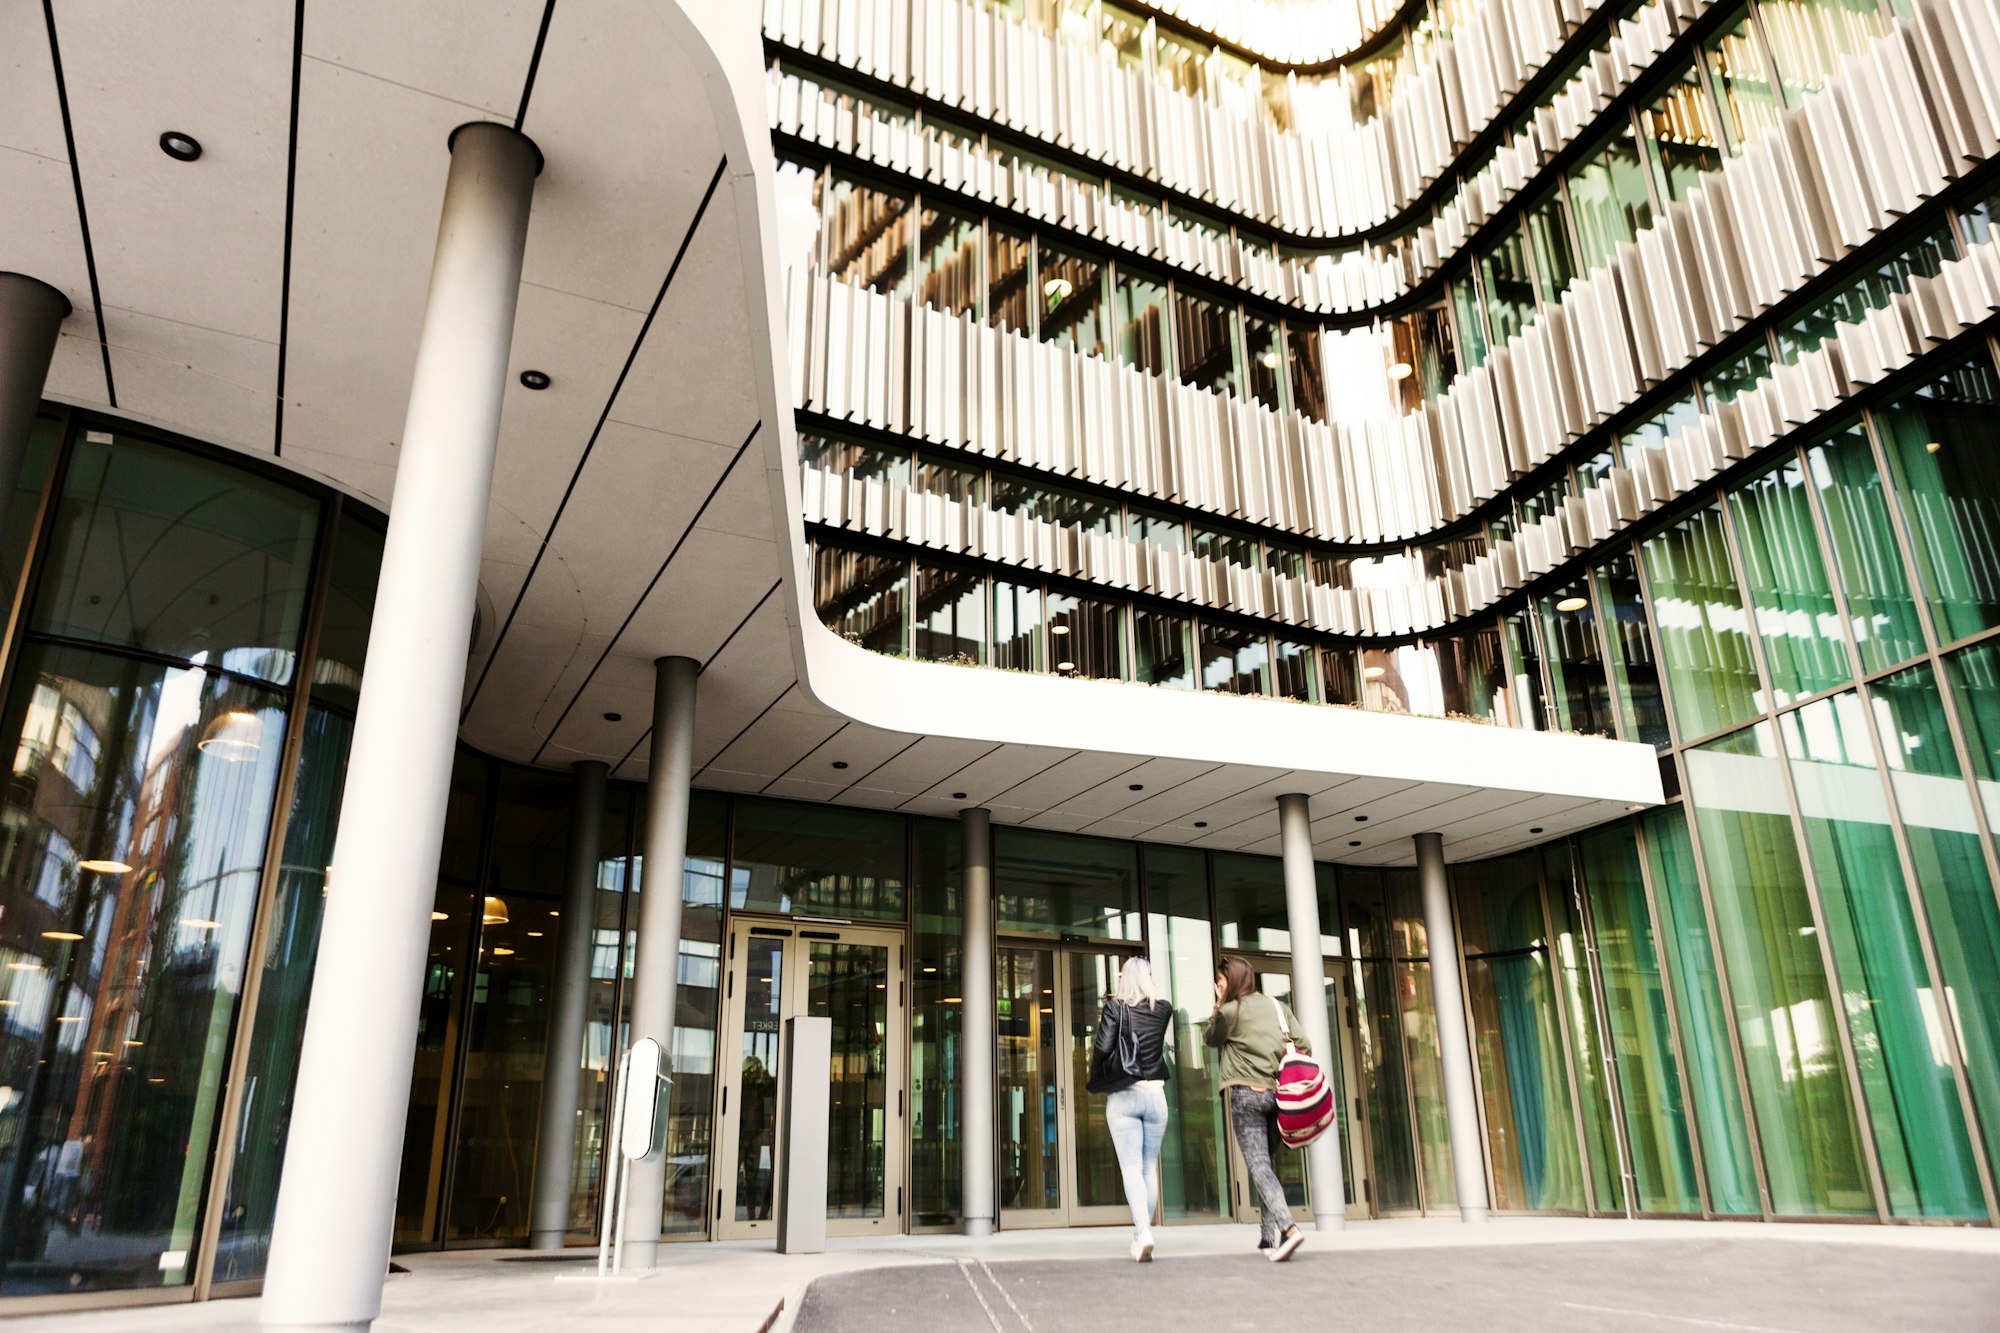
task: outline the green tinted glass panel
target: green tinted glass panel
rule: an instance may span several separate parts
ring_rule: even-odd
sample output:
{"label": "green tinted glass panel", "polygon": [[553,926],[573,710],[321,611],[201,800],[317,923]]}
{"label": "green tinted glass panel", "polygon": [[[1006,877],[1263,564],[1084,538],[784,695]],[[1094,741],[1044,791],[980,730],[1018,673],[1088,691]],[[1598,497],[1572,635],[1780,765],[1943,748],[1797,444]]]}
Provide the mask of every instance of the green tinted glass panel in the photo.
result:
{"label": "green tinted glass panel", "polygon": [[1156,982],[1175,1009],[1169,1048],[1173,1072],[1165,1087],[1170,1111],[1161,1154],[1161,1203],[1167,1219],[1216,1218],[1222,1213],[1227,1176],[1226,1145],[1214,1053],[1202,1040],[1202,1028],[1214,1010],[1214,958],[1209,917],[1208,882],[1204,853],[1189,848],[1145,846],[1142,852],[1148,911],[1150,964]]}
{"label": "green tinted glass panel", "polygon": [[729,907],[739,911],[799,912],[846,917],[901,919],[906,915],[906,820],[894,814],[745,797],[736,800]]}
{"label": "green tinted glass panel", "polygon": [[963,918],[960,906],[963,834],[956,820],[916,819],[912,821],[912,893],[914,926],[909,974],[911,1030],[910,1045],[911,1088],[910,1163],[912,1219],[919,1226],[950,1225],[960,1217],[962,1173],[959,1164],[961,1090],[959,1084],[962,996],[961,950]]}
{"label": "green tinted glass panel", "polygon": [[1683,738],[1698,737],[1753,717],[1759,709],[1759,688],[1742,603],[1718,509],[1712,505],[1645,543],[1642,549],[1652,593],[1652,607],[1676,720]]}
{"label": "green tinted glass panel", "polygon": [[1609,685],[1593,607],[1585,584],[1577,583],[1538,600],[1544,659],[1552,686],[1553,723],[1557,728],[1586,734],[1615,734]]}
{"label": "green tinted glass panel", "polygon": [[[1871,690],[1895,799],[1902,821],[1950,1007],[1950,1025],[1961,1045],[1964,1067],[1991,1157],[2000,1155],[2000,912],[1980,844],[1975,815],[1932,669],[1921,665],[1881,681]],[[1996,649],[1990,644],[1957,656],[1948,668],[1961,699],[1975,690],[1985,694],[1985,711],[1996,705],[1993,689]],[[1975,727],[1968,727],[1975,750],[1991,762],[1994,751]],[[1985,659],[1977,672],[1963,669],[1974,657]],[[1934,1003],[1926,1001],[1926,1019],[1932,1020]]]}
{"label": "green tinted glass panel", "polygon": [[1722,136],[1713,105],[1696,72],[1690,67],[1640,115],[1648,156],[1663,198],[1670,202],[1685,199],[1706,174],[1720,170],[1723,160]]}
{"label": "green tinted glass panel", "polygon": [[1704,56],[1721,109],[1724,130],[1733,152],[1775,127],[1783,107],[1781,95],[1775,87],[1755,32],[1748,4],[1740,8],[1740,16],[1729,27],[1705,42]]}
{"label": "green tinted glass panel", "polygon": [[1453,868],[1466,958],[1465,972],[1474,1058],[1478,1064],[1497,1208],[1516,1210],[1579,1210],[1585,1207],[1583,1175],[1555,995],[1538,871],[1532,853]]}
{"label": "green tinted glass panel", "polygon": [[1822,957],[1818,929],[1785,800],[1785,785],[1770,724],[1764,722],[1686,754],[1689,782],[1763,1150],[1773,1209],[1783,1215],[1867,1215],[1875,1210],[1837,1026],[1841,1022]]}
{"label": "green tinted glass panel", "polygon": [[1846,640],[1822,558],[1807,491],[1804,466],[1795,455],[1736,489],[1730,501],[1748,589],[1776,703],[1782,704],[1847,683],[1852,675]]}
{"label": "green tinted glass panel", "polygon": [[1732,1053],[1732,1042],[1684,809],[1673,805],[1643,818],[1659,920],[1661,949],[1671,977],[1693,1110],[1707,1179],[1710,1210],[1717,1213],[1754,1214],[1762,1212],[1747,1122]]}
{"label": "green tinted glass panel", "polygon": [[1580,1100],[1594,1207],[1601,1211],[1620,1212],[1625,1205],[1621,1162],[1621,1131],[1615,1124],[1608,1069],[1590,960],[1590,947],[1582,925],[1582,905],[1568,841],[1544,845],[1542,856],[1558,983],[1565,1009]]}
{"label": "green tinted glass panel", "polygon": [[1583,877],[1588,889],[1608,1020],[1615,1052],[1638,1211],[1650,1212],[1699,1212],[1701,1203],[1666,998],[1645,887],[1631,824],[1619,823],[1591,831],[1580,840]]}
{"label": "green tinted glass panel", "polygon": [[994,886],[999,926],[1002,931],[1073,934],[1137,941],[1142,936],[1135,843],[1007,827],[994,832]]}
{"label": "green tinted glass panel", "polygon": [[1864,427],[1858,422],[1807,451],[1809,475],[1819,494],[1853,632],[1866,670],[1876,671],[1921,653],[1925,645],[1918,611],[1911,593],[1885,492]]}
{"label": "green tinted glass panel", "polygon": [[1968,1217],[1985,1212],[1941,1023],[1947,1020],[1936,1002],[1890,825],[1887,797],[1879,779],[1861,700],[1850,693],[1818,701],[1782,719],[1791,770],[1849,1022],[1855,1061],[1867,1100],[1891,1210],[1898,1217]]}
{"label": "green tinted glass panel", "polygon": [[1659,664],[1655,655],[1634,555],[1626,550],[1606,561],[1596,572],[1600,605],[1604,608],[1610,652],[1609,664],[1616,704],[1626,738],[1657,746],[1668,744],[1670,733],[1661,688]]}
{"label": "green tinted glass panel", "polygon": [[1838,69],[1841,56],[1861,53],[1870,41],[1886,32],[1887,20],[1877,0],[1760,0],[1758,8],[1787,101],[1796,106],[1804,96],[1819,90]]}
{"label": "green tinted glass panel", "polygon": [[2000,384],[1984,351],[1877,412],[1876,418],[1892,467],[1898,496],[1911,531],[1917,563],[1941,638],[1954,640],[2000,625],[2000,546],[1992,538],[1992,516],[2000,507],[2000,452],[1993,448],[1993,423],[2000,408]]}
{"label": "green tinted glass panel", "polygon": [[1493,343],[1503,343],[1533,322],[1536,312],[1534,283],[1528,263],[1527,250],[1520,232],[1511,230],[1490,250],[1479,257],[1479,263]]}
{"label": "green tinted glass panel", "polygon": [[1423,1174],[1426,1208],[1433,1211],[1451,1207],[1457,1202],[1437,1040],[1436,1005],[1431,983],[1431,963],[1419,961],[1395,963],[1395,987],[1401,1002],[1401,1030]]}
{"label": "green tinted glass panel", "polygon": [[1632,241],[1652,220],[1645,165],[1629,127],[1616,134],[1582,158],[1569,174],[1569,194],[1583,271],[1590,271],[1609,261],[1619,245]]}

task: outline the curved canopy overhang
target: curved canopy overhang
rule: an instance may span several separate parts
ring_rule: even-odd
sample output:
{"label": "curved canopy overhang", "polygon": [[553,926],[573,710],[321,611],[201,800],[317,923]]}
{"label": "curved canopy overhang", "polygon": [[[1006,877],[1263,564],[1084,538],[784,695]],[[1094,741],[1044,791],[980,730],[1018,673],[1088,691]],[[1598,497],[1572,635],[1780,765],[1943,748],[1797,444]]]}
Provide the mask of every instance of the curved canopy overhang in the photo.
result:
{"label": "curved canopy overhang", "polygon": [[[125,8],[109,23],[68,5],[1,9],[0,264],[62,287],[74,306],[50,376],[49,397],[146,421],[312,475],[387,510],[454,126],[481,118],[519,125],[546,155],[532,210],[461,730],[481,750],[549,768],[600,758],[620,777],[644,778],[656,658],[682,655],[702,662],[695,755],[699,785],[940,815],[985,803],[1001,822],[1262,852],[1277,850],[1276,794],[1313,795],[1316,854],[1352,863],[1407,863],[1412,832],[1440,830],[1451,858],[1497,854],[1660,800],[1659,770],[1649,747],[1451,722],[899,661],[864,652],[820,627],[811,607],[778,298],[775,208],[755,5],[641,0],[508,7],[463,0],[307,2],[299,31],[291,7],[211,3]],[[199,138],[202,158],[182,164],[157,147],[166,129]],[[518,383],[528,368],[551,378],[539,393]]]}

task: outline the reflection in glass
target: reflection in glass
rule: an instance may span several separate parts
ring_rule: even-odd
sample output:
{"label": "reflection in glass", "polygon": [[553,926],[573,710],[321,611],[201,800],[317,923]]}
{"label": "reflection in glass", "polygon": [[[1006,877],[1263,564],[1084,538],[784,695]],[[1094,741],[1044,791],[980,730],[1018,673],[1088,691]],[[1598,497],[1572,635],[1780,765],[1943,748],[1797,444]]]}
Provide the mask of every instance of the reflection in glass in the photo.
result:
{"label": "reflection in glass", "polygon": [[1263,633],[1218,624],[1204,620],[1200,626],[1201,687],[1205,689],[1244,695],[1261,695],[1269,693],[1269,644]]}
{"label": "reflection in glass", "polygon": [[999,1187],[998,1204],[1002,1211],[1061,1209],[1057,1091],[1056,1028],[1053,1011],[1055,956],[1050,949],[1003,948],[998,951],[996,975]]}
{"label": "reflection in glass", "polygon": [[1924,640],[1881,478],[1864,428],[1858,421],[1807,451],[1808,472],[1819,495],[1847,606],[1849,620],[1866,670],[1876,671],[1923,652]]}
{"label": "reflection in glass", "polygon": [[1169,1118],[1161,1156],[1163,1217],[1170,1220],[1221,1216],[1226,1175],[1221,1105],[1214,1062],[1201,1032],[1213,1010],[1214,955],[1211,941],[1207,873],[1202,852],[1180,847],[1145,846],[1142,851],[1149,922],[1150,963],[1156,981],[1175,1008],[1169,1044],[1171,1075],[1166,1084]]}
{"label": "reflection in glass", "polygon": [[1118,359],[1150,373],[1164,373],[1166,369],[1166,286],[1121,269],[1115,284],[1115,322]]}
{"label": "reflection in glass", "polygon": [[985,576],[974,571],[934,566],[919,562],[916,567],[916,593],[914,610],[915,656],[922,660],[979,663],[985,659]]}
{"label": "reflection in glass", "polygon": [[828,272],[836,279],[884,294],[907,296],[911,286],[912,251],[910,199],[836,177],[827,198],[825,224]]}
{"label": "reflection in glass", "polygon": [[1842,1022],[1822,958],[1819,935],[1785,800],[1785,785],[1770,723],[1761,723],[1686,754],[1689,784],[1737,1021],[1774,1212],[1783,1215],[1871,1214],[1874,1209],[1838,1026]]}
{"label": "reflection in glass", "polygon": [[885,812],[738,796],[734,803],[734,842],[729,893],[731,910],[811,914],[898,920],[906,917],[904,824],[901,817]]}
{"label": "reflection in glass", "polygon": [[140,439],[84,433],[74,440],[31,627],[38,632],[135,648],[283,684],[292,680],[321,505],[316,500],[245,470]]}
{"label": "reflection in glass", "polygon": [[2000,547],[1990,537],[2000,526],[2000,455],[1992,447],[1992,424],[2000,407],[2000,383],[1984,350],[1875,413],[1885,451],[1891,460],[1897,494],[1911,532],[1917,563],[1940,637],[1949,641],[2000,625]]}
{"label": "reflection in glass", "polygon": [[1609,687],[1594,612],[1587,585],[1578,583],[1538,600],[1544,657],[1552,687],[1553,724],[1557,729],[1586,734],[1615,735]]}
{"label": "reflection in glass", "polygon": [[744,938],[743,1007],[741,1049],[733,1055],[741,1071],[737,1086],[734,1215],[736,1222],[766,1221],[773,1217],[776,1183],[778,1095],[777,1081],[781,1058],[782,1022],[785,1011],[785,939],[751,935]]}
{"label": "reflection in glass", "polygon": [[312,692],[314,701],[352,709],[358,706],[359,688],[368,643],[384,537],[381,531],[346,513],[340,520],[332,550],[313,667]]}
{"label": "reflection in glass", "polygon": [[1652,212],[1646,182],[1647,171],[1629,128],[1623,128],[1581,158],[1568,176],[1568,192],[1584,271],[1594,270],[1609,261],[1619,246],[1630,242],[1651,224]]}
{"label": "reflection in glass", "polygon": [[1068,1037],[1065,1054],[1069,1063],[1071,1138],[1076,1187],[1076,1207],[1122,1207],[1125,1201],[1120,1170],[1105,1115],[1106,1097],[1086,1093],[1095,1029],[1105,1000],[1116,993],[1119,966],[1127,955],[1070,950],[1065,953],[1063,969],[1067,979]]}
{"label": "reflection in glass", "polygon": [[1703,52],[1721,109],[1723,126],[1733,153],[1775,127],[1783,107],[1782,98],[1772,81],[1756,39],[1751,11],[1745,6],[1738,21],[1730,29],[1708,39]]}
{"label": "reflection in glass", "polygon": [[1675,715],[1683,739],[1702,736],[1749,718],[1759,711],[1762,694],[1750,648],[1747,621],[1717,506],[1712,504],[1643,544],[1642,550],[1652,595],[1650,608],[1659,637]]}
{"label": "reflection in glass", "polygon": [[1244,362],[1250,397],[1273,410],[1283,407],[1282,395],[1284,380],[1280,330],[1277,325],[1254,316],[1245,316],[1245,335]]}
{"label": "reflection in glass", "polygon": [[887,945],[801,939],[806,948],[806,1015],[832,1019],[831,1092],[828,1131],[827,1215],[830,1219],[886,1217],[887,1130],[890,1093],[886,1060],[889,1041],[900,1035],[889,1032],[890,949]]}
{"label": "reflection in glass", "polygon": [[1182,291],[1175,294],[1175,354],[1177,375],[1182,383],[1240,396],[1242,389],[1232,328],[1234,309]]}
{"label": "reflection in glass", "polygon": [[916,1226],[950,1225],[961,1210],[960,1110],[959,1077],[962,1002],[960,952],[963,930],[959,891],[962,880],[962,833],[956,821],[918,818],[912,821],[912,860],[914,924],[909,975],[911,1002],[911,1219]]}
{"label": "reflection in glass", "polygon": [[1556,1013],[1539,877],[1531,854],[1454,866],[1453,871],[1465,959],[1466,996],[1485,1118],[1487,1151],[1494,1181],[1493,1207],[1505,1210],[1582,1210],[1585,1206],[1581,1162],[1560,1027]]}
{"label": "reflection in glass", "polygon": [[1750,595],[1775,702],[1779,705],[1847,683],[1852,678],[1846,641],[1822,559],[1806,489],[1804,465],[1794,455],[1742,485],[1731,494],[1731,513],[1736,523],[1744,580]]}
{"label": "reflection in glass", "polygon": [[1969,1217],[1985,1213],[1943,1029],[1948,1019],[1929,976],[1892,833],[1886,796],[1879,781],[1861,700],[1852,692],[1814,702],[1780,720],[1852,1038],[1854,1058],[1868,1105],[1891,1212],[1896,1216]]}
{"label": "reflection in glass", "polygon": [[1610,664],[1616,699],[1626,738],[1661,747],[1669,742],[1670,736],[1660,685],[1659,667],[1654,652],[1635,559],[1630,551],[1623,551],[1598,565],[1596,572],[1601,605],[1608,610],[1607,632],[1611,647]]}
{"label": "reflection in glass", "polygon": [[998,222],[989,221],[987,225],[987,263],[988,283],[986,321],[1000,330],[1025,334],[1029,331],[1034,310],[1030,290],[1030,259],[1033,247],[1026,236]]}
{"label": "reflection in glass", "polygon": [[1311,420],[1323,422],[1327,419],[1326,383],[1322,351],[1324,334],[1317,327],[1288,324],[1286,328],[1287,356],[1290,378],[1290,401],[1292,408]]}
{"label": "reflection in glass", "polygon": [[[0,732],[13,746],[12,777],[4,798],[10,848],[0,886],[7,966],[0,970],[0,1082],[14,1091],[0,1111],[7,1188],[0,1198],[0,1290],[7,1294],[176,1287],[188,1282],[227,1056],[280,766],[284,715],[275,693],[217,675],[73,648],[29,644],[17,664]],[[202,748],[225,727],[240,744]]]}
{"label": "reflection in glass", "polygon": [[1104,309],[1102,266],[1088,259],[1045,243],[1037,243],[1037,279],[1041,285],[1038,310],[1039,337],[1042,342],[1073,349],[1084,354],[1107,355],[1108,328]]}
{"label": "reflection in glass", "polygon": [[1119,604],[1050,591],[1046,597],[1051,665],[1060,674],[1093,679],[1124,679],[1123,658],[1123,607]]}
{"label": "reflection in glass", "polygon": [[[713,1210],[705,1204],[711,1197],[710,1164],[715,1136],[713,1108],[719,1070],[716,1066],[723,981],[723,912],[728,834],[728,799],[717,792],[691,792],[682,886],[682,927],[672,1057],[673,1080],[663,1149],[668,1163],[662,1227],[666,1234],[701,1235]],[[628,982],[637,942],[638,898],[645,892],[644,855],[632,857],[631,882],[634,894],[625,916],[623,968]],[[617,951],[607,950],[606,962],[616,965]]]}
{"label": "reflection in glass", "polygon": [[908,561],[900,558],[820,546],[813,549],[813,580],[815,607],[823,623],[834,632],[873,651],[902,655],[906,650],[905,625],[910,578]]}
{"label": "reflection in glass", "polygon": [[1659,915],[1661,951],[1670,973],[1703,1165],[1707,1177],[1709,1211],[1727,1214],[1762,1213],[1744,1104],[1732,1057],[1732,1042],[1684,809],[1675,804],[1642,817]]}
{"label": "reflection in glass", "polygon": [[1583,877],[1588,890],[1607,1018],[1615,1051],[1619,1052],[1619,1081],[1637,1210],[1647,1212],[1699,1213],[1701,1202],[1667,1003],[1644,882],[1630,824],[1618,823],[1586,833],[1579,842]]}
{"label": "reflection in glass", "polygon": [[1706,174],[1720,170],[1723,162],[1722,136],[1713,104],[1692,66],[1640,115],[1648,154],[1665,202],[1683,201]]}
{"label": "reflection in glass", "polygon": [[1002,931],[1081,935],[1136,942],[1141,936],[1135,843],[1010,827],[994,829],[994,889],[999,927]]}
{"label": "reflection in glass", "polygon": [[1624,1209],[1621,1130],[1617,1125],[1606,1049],[1598,1012],[1590,959],[1593,946],[1581,923],[1583,909],[1568,841],[1544,844],[1541,857],[1553,939],[1552,963],[1568,1020],[1594,1208],[1615,1213]]}
{"label": "reflection in glass", "polygon": [[1488,324],[1493,345],[1503,344],[1534,322],[1536,311],[1536,294],[1527,256],[1527,248],[1519,231],[1510,230],[1502,236],[1496,245],[1478,258]]}
{"label": "reflection in glass", "polygon": [[1192,626],[1186,618],[1136,607],[1133,611],[1133,632],[1136,679],[1143,683],[1183,689],[1194,688],[1194,672],[1191,643]]}
{"label": "reflection in glass", "polygon": [[1043,620],[1042,590],[1039,586],[1023,585],[996,578],[992,583],[993,666],[1024,671],[1041,671],[1041,631]]}
{"label": "reflection in glass", "polygon": [[925,305],[949,314],[977,313],[980,297],[980,227],[977,220],[928,206],[920,214],[919,237],[919,258],[922,268],[920,298]]}

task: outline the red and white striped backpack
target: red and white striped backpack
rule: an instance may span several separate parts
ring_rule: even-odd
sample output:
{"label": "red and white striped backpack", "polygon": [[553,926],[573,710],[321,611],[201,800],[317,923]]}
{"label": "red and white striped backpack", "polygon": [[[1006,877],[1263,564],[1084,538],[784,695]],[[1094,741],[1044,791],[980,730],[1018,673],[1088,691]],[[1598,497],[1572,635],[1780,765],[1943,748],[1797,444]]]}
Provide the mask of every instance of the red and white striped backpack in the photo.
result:
{"label": "red and white striped backpack", "polygon": [[1330,1082],[1323,1067],[1317,1060],[1299,1051],[1292,1041],[1283,1005],[1273,998],[1285,1047],[1280,1063],[1275,1093],[1280,1139],[1291,1148],[1303,1148],[1319,1138],[1336,1120],[1336,1108]]}

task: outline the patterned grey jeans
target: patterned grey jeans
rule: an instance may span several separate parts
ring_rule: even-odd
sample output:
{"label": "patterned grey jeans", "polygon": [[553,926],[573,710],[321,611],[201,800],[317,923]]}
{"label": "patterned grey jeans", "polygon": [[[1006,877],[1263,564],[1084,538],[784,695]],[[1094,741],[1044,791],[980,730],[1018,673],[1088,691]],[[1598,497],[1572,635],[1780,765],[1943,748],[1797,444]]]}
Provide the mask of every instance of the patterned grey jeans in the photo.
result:
{"label": "patterned grey jeans", "polygon": [[1233,1086],[1229,1091],[1229,1116],[1260,1207],[1260,1232],[1263,1239],[1274,1244],[1294,1225],[1294,1218],[1286,1202],[1284,1188],[1276,1175],[1274,1154],[1279,1144],[1275,1092]]}

